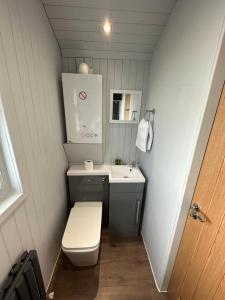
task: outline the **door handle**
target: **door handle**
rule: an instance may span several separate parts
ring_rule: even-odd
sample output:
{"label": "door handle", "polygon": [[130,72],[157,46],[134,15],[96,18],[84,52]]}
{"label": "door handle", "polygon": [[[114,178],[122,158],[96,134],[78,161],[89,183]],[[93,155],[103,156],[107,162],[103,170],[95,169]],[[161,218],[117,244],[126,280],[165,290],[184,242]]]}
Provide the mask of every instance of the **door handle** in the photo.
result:
{"label": "door handle", "polygon": [[140,223],[139,222],[140,207],[140,199],[137,199],[137,203],[136,216],[136,224]]}
{"label": "door handle", "polygon": [[193,203],[190,208],[190,216],[195,220],[197,220],[204,223],[206,221],[206,217],[201,211],[200,207],[197,203]]}

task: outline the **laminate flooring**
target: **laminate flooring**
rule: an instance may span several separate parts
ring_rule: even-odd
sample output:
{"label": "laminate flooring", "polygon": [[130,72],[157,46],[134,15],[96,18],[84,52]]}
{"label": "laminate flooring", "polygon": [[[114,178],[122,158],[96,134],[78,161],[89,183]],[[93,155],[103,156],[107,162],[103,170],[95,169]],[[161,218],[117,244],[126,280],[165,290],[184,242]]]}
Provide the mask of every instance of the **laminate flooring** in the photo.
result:
{"label": "laminate flooring", "polygon": [[100,254],[98,264],[93,267],[88,267],[82,268],[74,267],[63,253],[61,253],[52,281],[49,288],[49,292],[55,291],[55,300],[90,300],[94,299],[99,300],[132,300],[136,299],[149,300],[168,300],[166,293],[159,293],[156,288],[142,239],[141,237],[133,238],[111,238],[107,230],[102,231]]}

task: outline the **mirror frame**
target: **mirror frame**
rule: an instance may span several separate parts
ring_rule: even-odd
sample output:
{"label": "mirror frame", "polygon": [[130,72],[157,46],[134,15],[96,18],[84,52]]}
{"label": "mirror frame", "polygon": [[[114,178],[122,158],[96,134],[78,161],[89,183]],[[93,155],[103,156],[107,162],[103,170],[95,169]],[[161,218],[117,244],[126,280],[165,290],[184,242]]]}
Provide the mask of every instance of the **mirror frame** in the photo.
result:
{"label": "mirror frame", "polygon": [[[138,124],[140,119],[141,111],[142,95],[142,91],[140,90],[130,90],[114,89],[110,89],[110,103],[109,118],[109,122],[111,123],[115,123],[132,124]],[[131,120],[130,121],[124,120],[114,120],[112,119],[113,107],[113,93],[130,94],[134,94],[138,95],[138,99],[140,102],[140,109],[139,118],[136,120],[135,121]]]}

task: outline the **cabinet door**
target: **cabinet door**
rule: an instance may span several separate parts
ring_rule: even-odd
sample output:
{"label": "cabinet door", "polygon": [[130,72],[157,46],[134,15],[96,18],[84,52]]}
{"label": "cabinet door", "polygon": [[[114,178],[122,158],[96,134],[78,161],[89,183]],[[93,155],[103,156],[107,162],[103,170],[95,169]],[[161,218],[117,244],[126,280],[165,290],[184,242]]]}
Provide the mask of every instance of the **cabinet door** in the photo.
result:
{"label": "cabinet door", "polygon": [[137,235],[139,231],[140,217],[142,201],[142,193],[110,193],[109,216],[109,228],[111,233],[119,235],[132,236]]}
{"label": "cabinet door", "polygon": [[69,179],[70,198],[71,202],[71,206],[73,206],[76,201],[82,202],[83,201],[102,201],[105,199],[109,200],[108,199],[108,177],[106,176],[70,176]]}

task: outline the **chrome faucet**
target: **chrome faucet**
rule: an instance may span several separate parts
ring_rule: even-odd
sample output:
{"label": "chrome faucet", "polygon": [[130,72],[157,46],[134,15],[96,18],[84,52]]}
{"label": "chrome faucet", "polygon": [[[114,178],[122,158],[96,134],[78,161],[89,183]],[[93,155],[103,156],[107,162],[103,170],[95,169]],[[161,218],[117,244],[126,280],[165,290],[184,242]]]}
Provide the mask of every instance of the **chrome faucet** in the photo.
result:
{"label": "chrome faucet", "polygon": [[136,161],[132,161],[131,165],[133,169],[134,168],[137,167],[137,162]]}

